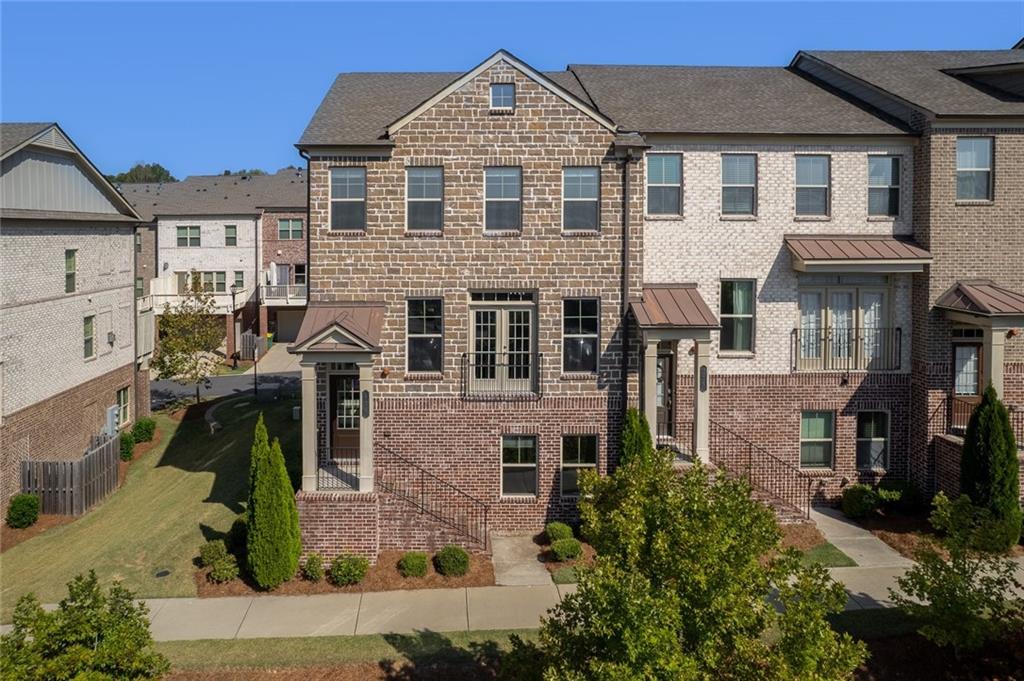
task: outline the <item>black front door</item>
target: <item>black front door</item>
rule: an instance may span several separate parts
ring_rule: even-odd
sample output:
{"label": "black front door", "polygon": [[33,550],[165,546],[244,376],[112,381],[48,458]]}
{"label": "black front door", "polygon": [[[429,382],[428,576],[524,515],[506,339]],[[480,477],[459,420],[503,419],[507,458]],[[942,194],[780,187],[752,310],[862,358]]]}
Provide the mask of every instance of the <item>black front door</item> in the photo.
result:
{"label": "black front door", "polygon": [[674,356],[670,353],[658,355],[656,375],[656,408],[657,417],[656,432],[659,437],[674,437],[674,395],[675,385]]}

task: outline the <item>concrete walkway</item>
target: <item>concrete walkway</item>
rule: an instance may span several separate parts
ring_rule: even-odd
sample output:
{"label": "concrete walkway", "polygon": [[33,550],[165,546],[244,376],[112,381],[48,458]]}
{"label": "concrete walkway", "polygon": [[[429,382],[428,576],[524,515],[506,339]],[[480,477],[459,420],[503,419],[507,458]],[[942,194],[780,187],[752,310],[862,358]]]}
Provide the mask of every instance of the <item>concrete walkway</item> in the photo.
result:
{"label": "concrete walkway", "polygon": [[840,510],[829,508],[812,508],[810,516],[827,541],[854,560],[859,568],[910,568],[913,563],[876,537],[867,530],[847,519]]}
{"label": "concrete walkway", "polygon": [[551,584],[550,574],[538,557],[538,546],[534,542],[532,536],[519,535],[515,536],[491,536],[492,556],[496,584],[500,586],[543,586]]}
{"label": "concrete walkway", "polygon": [[[299,364],[299,356],[288,352],[287,347],[291,344],[287,342],[275,343],[260,359],[256,369],[260,375],[268,374],[293,374],[299,378],[301,371]],[[251,366],[242,375],[253,376],[254,370]]]}

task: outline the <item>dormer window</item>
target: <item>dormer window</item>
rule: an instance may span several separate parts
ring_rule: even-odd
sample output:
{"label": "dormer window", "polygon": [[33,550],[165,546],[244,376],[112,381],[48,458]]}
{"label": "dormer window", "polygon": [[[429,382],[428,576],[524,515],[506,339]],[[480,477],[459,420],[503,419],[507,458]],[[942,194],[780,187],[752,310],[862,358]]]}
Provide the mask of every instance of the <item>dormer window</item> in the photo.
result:
{"label": "dormer window", "polygon": [[505,112],[514,110],[515,104],[515,87],[513,83],[492,83],[490,86],[490,109],[497,110]]}

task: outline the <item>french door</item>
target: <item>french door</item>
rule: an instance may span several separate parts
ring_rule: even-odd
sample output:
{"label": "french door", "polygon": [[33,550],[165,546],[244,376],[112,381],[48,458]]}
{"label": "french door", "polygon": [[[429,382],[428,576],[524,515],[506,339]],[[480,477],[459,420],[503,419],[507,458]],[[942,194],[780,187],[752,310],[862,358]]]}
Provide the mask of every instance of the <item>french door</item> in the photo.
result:
{"label": "french door", "polygon": [[472,367],[473,389],[486,392],[529,392],[532,388],[537,368],[534,364],[534,309],[530,307],[503,307],[473,307]]}
{"label": "french door", "polygon": [[799,291],[799,320],[797,356],[797,368],[803,370],[838,369],[878,369],[888,365],[896,358],[890,356],[894,351],[892,337],[885,327],[888,313],[886,291],[877,289],[829,288]]}

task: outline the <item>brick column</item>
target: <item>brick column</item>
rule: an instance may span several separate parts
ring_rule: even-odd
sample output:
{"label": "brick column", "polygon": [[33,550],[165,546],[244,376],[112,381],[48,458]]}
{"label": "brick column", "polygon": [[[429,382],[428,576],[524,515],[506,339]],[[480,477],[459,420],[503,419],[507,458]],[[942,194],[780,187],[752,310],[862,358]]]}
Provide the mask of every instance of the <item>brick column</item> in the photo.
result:
{"label": "brick column", "polygon": [[999,398],[1003,399],[1004,389],[1004,382],[1003,378],[1004,370],[1005,341],[1008,328],[986,328],[984,335],[984,345],[983,352],[984,374],[995,390]]}
{"label": "brick column", "polygon": [[226,338],[226,355],[229,359],[235,351],[235,333],[234,314],[228,314],[224,316],[225,320]]}
{"label": "brick column", "polygon": [[360,408],[359,459],[359,472],[358,491],[371,494],[374,490],[373,418],[373,366],[372,362],[358,364],[359,372]]}
{"label": "brick column", "polygon": [[304,360],[300,361],[301,373],[301,391],[302,469],[301,489],[305,492],[315,492],[317,488],[317,472],[316,391],[316,363]]}
{"label": "brick column", "polygon": [[710,402],[709,395],[710,381],[709,370],[710,340],[699,340],[694,340],[694,381],[693,446],[697,457],[704,463],[709,463],[709,441],[710,427],[709,408]]}
{"label": "brick column", "polygon": [[258,334],[260,338],[265,337],[268,331],[268,308],[264,305],[259,306],[258,327]]}

